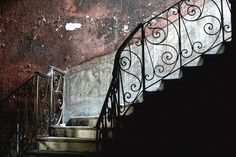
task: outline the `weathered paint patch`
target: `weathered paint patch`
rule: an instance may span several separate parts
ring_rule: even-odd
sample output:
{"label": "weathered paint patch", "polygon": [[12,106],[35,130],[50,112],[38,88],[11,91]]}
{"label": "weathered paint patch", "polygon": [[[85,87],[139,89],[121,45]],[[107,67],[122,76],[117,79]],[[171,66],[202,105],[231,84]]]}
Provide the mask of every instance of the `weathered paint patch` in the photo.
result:
{"label": "weathered paint patch", "polygon": [[76,29],[78,29],[82,27],[82,24],[78,23],[66,23],[65,28],[67,31],[72,31]]}
{"label": "weathered paint patch", "polygon": [[129,32],[129,26],[128,25],[124,25],[123,29],[122,29],[125,33]]}
{"label": "weathered paint patch", "polygon": [[[0,100],[21,84],[36,71],[47,72],[48,66],[51,65],[57,66],[62,69],[66,69],[105,54],[112,52],[118,48],[124,40],[127,35],[141,22],[155,12],[159,13],[167,7],[180,0],[168,0],[164,1],[158,0],[138,0],[134,1],[128,0],[96,0],[92,1],[84,0],[63,0],[45,1],[41,0],[35,1],[30,0],[18,1],[2,1],[0,7],[0,84]],[[65,29],[66,23],[80,23],[82,25],[71,28]],[[31,67],[25,66],[31,63]],[[78,29],[80,31],[74,31]]]}

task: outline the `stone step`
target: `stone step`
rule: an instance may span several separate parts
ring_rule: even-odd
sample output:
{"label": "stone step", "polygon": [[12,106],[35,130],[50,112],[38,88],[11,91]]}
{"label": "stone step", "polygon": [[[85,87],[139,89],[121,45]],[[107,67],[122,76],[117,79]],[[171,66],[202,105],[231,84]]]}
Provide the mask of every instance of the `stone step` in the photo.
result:
{"label": "stone step", "polygon": [[65,157],[66,155],[66,157],[70,156],[83,157],[93,157],[97,156],[97,153],[93,152],[76,152],[64,151],[60,151],[44,150],[33,150],[28,152],[27,151],[27,156],[33,157],[44,156],[56,156],[56,157],[60,156]]}
{"label": "stone step", "polygon": [[[82,126],[87,126],[89,129],[89,127],[93,127],[95,128],[97,124],[98,117],[83,117],[80,116],[76,117],[71,117],[67,124],[66,125],[69,129],[69,126],[73,126],[70,128],[76,128],[76,126],[78,126],[82,128],[84,127]],[[127,113],[126,111],[126,114],[127,116],[132,115],[134,111],[133,106],[129,107],[131,105],[127,104],[129,105],[123,105],[121,104],[120,110],[123,111],[127,109],[128,107],[129,109]],[[107,125],[108,123],[108,127],[110,126],[110,122],[108,120]],[[121,114],[122,116],[124,112],[121,112]],[[86,127],[83,128],[86,129]]]}
{"label": "stone step", "polygon": [[204,63],[204,59],[201,57],[199,57],[190,62],[183,66],[188,67],[202,66]]}
{"label": "stone step", "polygon": [[51,136],[60,137],[70,137],[79,138],[92,139],[96,139],[96,128],[92,126],[54,126],[50,128],[51,130],[50,129],[50,134]]}
{"label": "stone step", "polygon": [[96,127],[96,125],[98,118],[97,116],[93,117],[87,116],[82,117],[84,116],[79,116],[75,117],[71,117],[69,121],[68,122],[67,126],[87,126]]}
{"label": "stone step", "polygon": [[155,91],[160,91],[164,89],[164,85],[161,80],[157,79],[153,79],[149,80],[145,82],[146,84],[145,83],[146,87],[146,91],[150,92]]}
{"label": "stone step", "polygon": [[221,44],[217,46],[205,53],[205,55],[211,55],[220,54],[224,53],[225,49],[225,45],[223,44]]}
{"label": "stone step", "polygon": [[133,106],[129,104],[130,105],[125,105],[121,104],[120,109],[121,112],[120,113],[121,116],[125,114],[127,116],[133,115],[134,111],[134,106]]}
{"label": "stone step", "polygon": [[65,151],[74,152],[95,152],[97,151],[96,144],[96,139],[75,138],[71,137],[59,137],[50,136],[46,137],[37,137],[38,146],[38,150],[45,151],[56,151],[61,152]]}
{"label": "stone step", "polygon": [[[221,44],[219,45],[205,53],[204,55],[215,55],[224,53],[225,49],[225,45],[223,44]],[[201,66],[204,64],[204,59],[203,59],[204,57],[197,56],[199,57],[185,65],[185,67],[188,67]]]}
{"label": "stone step", "polygon": [[183,76],[182,70],[180,69],[179,69],[175,71],[163,79],[166,80],[179,79],[181,79]]}

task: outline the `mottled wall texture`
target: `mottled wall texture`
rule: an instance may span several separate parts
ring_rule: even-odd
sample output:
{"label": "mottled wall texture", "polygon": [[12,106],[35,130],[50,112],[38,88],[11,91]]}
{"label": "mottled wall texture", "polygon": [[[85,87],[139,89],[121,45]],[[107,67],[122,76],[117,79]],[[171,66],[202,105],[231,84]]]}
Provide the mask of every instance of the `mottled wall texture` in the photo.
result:
{"label": "mottled wall texture", "polygon": [[[0,0],[0,100],[10,93],[11,91],[15,89],[36,71],[47,72],[48,66],[53,65],[58,67],[64,70],[96,57],[112,52],[118,48],[121,43],[137,24],[159,13],[179,0],[102,0],[51,0],[47,1],[43,0]],[[77,28],[66,28],[70,24],[75,24]]]}

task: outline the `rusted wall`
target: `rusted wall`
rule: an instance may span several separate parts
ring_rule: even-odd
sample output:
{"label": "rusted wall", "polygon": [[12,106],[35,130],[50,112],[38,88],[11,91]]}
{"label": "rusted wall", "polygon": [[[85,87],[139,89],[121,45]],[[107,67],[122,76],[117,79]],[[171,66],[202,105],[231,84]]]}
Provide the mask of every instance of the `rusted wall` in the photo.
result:
{"label": "rusted wall", "polygon": [[[0,0],[0,100],[32,75],[34,71],[46,72],[49,65],[54,65],[62,69],[68,68],[96,57],[114,51],[136,25],[149,17],[157,14],[169,6],[177,2],[178,0],[115,0],[53,0],[49,1],[41,0]],[[65,29],[66,24],[71,22],[81,24],[81,27],[70,32]]]}

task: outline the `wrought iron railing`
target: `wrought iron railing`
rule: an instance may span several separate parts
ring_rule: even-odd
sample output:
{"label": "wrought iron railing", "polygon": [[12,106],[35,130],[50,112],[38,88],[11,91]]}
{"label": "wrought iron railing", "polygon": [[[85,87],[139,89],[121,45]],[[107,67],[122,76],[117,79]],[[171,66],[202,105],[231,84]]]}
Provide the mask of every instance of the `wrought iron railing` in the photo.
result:
{"label": "wrought iron railing", "polygon": [[17,156],[21,156],[26,150],[34,147],[36,143],[35,142],[35,137],[39,135],[43,136],[48,135],[50,130],[49,127],[60,123],[62,114],[62,107],[63,85],[65,72],[51,65],[47,74],[37,72],[29,79],[23,84],[19,87],[7,97],[0,103],[0,110],[2,114],[1,121],[6,120],[11,120],[7,122],[11,125],[11,130],[16,130],[16,132],[14,131],[8,136],[13,138],[12,141],[15,142],[16,148],[16,152]]}
{"label": "wrought iron railing", "polygon": [[160,88],[161,81],[175,74],[179,77],[180,75],[180,69],[185,66],[189,66],[195,62],[204,54],[209,53],[213,53],[225,42],[231,40],[231,23],[230,19],[231,11],[229,0],[182,0],[158,15],[149,19],[148,21],[139,24],[123,43],[118,50],[115,57],[113,73],[112,74],[113,77],[103,105],[97,124],[97,145],[98,151],[102,151],[108,145],[110,140],[116,139],[117,135],[117,130],[121,128],[122,124],[121,120],[128,112],[135,103],[144,102],[145,98],[144,97],[146,91],[152,91]]}
{"label": "wrought iron railing", "polygon": [[[140,35],[142,34],[142,24],[139,24],[135,29],[123,43],[118,50],[115,57],[115,61],[114,68],[112,73],[113,77],[106,96],[105,101],[100,114],[97,124],[97,147],[98,151],[102,151],[100,146],[101,144],[104,151],[104,146],[108,145],[107,142],[109,142],[111,138],[116,138],[116,129],[120,124],[119,118],[127,109],[125,104],[134,102],[139,96],[143,90],[142,74],[136,75],[129,73],[129,69],[131,68],[131,55],[138,56],[131,51],[129,46],[135,44],[139,47],[139,46],[143,45],[143,40],[140,39]],[[131,82],[131,86],[130,87],[131,91],[125,91],[123,84],[124,83],[122,79],[122,74],[126,73],[132,75],[136,79],[135,82]],[[144,70],[142,69],[144,68],[140,58],[136,61],[139,62],[139,66],[134,68],[139,68],[139,72]],[[122,55],[123,52],[130,54],[130,58]],[[142,57],[140,53],[138,58]],[[131,96],[133,94],[136,96]],[[123,106],[120,105],[123,104]]]}

